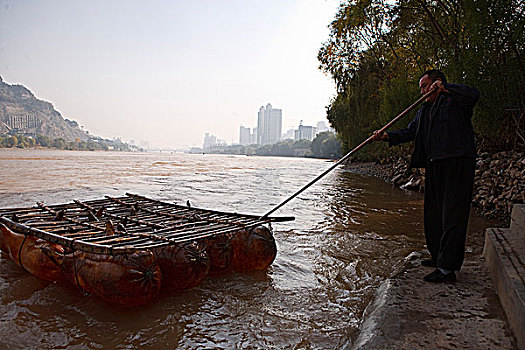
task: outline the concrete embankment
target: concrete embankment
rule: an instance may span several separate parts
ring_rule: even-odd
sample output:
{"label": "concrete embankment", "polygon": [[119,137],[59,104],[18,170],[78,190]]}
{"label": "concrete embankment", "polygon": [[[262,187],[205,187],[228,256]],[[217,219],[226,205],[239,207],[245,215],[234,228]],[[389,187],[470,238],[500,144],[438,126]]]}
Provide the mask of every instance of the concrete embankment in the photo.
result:
{"label": "concrete embankment", "polygon": [[444,284],[432,284],[422,281],[423,276],[433,270],[420,266],[421,253],[413,253],[407,260],[403,268],[390,278],[384,281],[376,294],[374,302],[370,304],[365,312],[365,320],[361,326],[359,335],[354,345],[353,349],[516,349],[515,342],[487,270],[480,258],[466,261],[456,283]]}
{"label": "concrete embankment", "polygon": [[487,230],[483,255],[505,312],[511,328],[516,338],[519,349],[525,349],[525,205],[515,205],[512,212],[510,228],[492,228]]}

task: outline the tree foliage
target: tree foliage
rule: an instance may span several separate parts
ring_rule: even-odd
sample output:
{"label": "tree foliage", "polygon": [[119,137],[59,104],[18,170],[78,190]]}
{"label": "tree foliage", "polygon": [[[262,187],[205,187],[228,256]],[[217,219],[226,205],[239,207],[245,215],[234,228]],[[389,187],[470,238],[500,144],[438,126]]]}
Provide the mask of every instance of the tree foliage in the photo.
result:
{"label": "tree foliage", "polygon": [[[409,105],[418,97],[418,79],[421,73],[430,68],[440,69],[447,75],[448,81],[476,86],[481,92],[482,97],[476,109],[473,121],[479,144],[485,148],[501,149],[520,148],[525,146],[525,71],[523,65],[525,42],[525,2],[518,0],[404,0],[395,1],[373,0],[344,1],[330,26],[331,34],[319,51],[320,68],[333,77],[338,93],[327,108],[327,117],[341,138],[347,150],[361,142],[374,130],[383,125]],[[406,117],[405,125],[411,117]]]}
{"label": "tree foliage", "polygon": [[337,159],[342,156],[341,152],[341,143],[338,137],[332,132],[326,131],[328,132],[322,132],[318,134],[311,144],[311,150],[314,157],[321,158]]}
{"label": "tree foliage", "polygon": [[312,142],[305,139],[295,141],[293,140],[285,140],[277,143],[265,145],[254,145],[244,146],[240,145],[220,146],[214,147],[206,152],[208,153],[221,154],[253,155],[262,156],[273,156],[296,157],[311,157],[312,155],[311,146]]}
{"label": "tree foliage", "polygon": [[32,148],[37,147],[52,148],[68,150],[91,150],[89,151],[102,150],[107,151],[111,149],[119,151],[128,151],[132,150],[131,146],[118,140],[107,140],[100,138],[94,138],[87,141],[82,141],[78,139],[74,141],[70,141],[60,138],[51,139],[47,136],[43,135],[39,135],[32,137],[17,133],[13,134],[0,135],[0,147],[5,148],[11,148],[15,147],[22,148]]}
{"label": "tree foliage", "polygon": [[307,156],[311,155],[310,147],[311,141],[303,139],[295,141],[291,140],[287,140],[272,144],[260,146],[255,150],[255,155],[268,156],[284,156],[288,157],[301,156]]}

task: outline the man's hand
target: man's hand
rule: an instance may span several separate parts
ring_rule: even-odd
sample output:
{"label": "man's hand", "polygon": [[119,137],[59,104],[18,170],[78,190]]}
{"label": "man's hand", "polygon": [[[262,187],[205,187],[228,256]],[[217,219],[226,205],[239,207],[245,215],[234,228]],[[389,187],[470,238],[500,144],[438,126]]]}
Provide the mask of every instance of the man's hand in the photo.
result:
{"label": "man's hand", "polygon": [[437,80],[433,82],[430,88],[430,90],[437,90],[437,92],[438,94],[442,92],[449,92],[445,87],[442,82],[441,79],[437,79]]}
{"label": "man's hand", "polygon": [[387,141],[389,138],[388,134],[385,132],[380,133],[379,130],[377,130],[373,132],[372,141]]}

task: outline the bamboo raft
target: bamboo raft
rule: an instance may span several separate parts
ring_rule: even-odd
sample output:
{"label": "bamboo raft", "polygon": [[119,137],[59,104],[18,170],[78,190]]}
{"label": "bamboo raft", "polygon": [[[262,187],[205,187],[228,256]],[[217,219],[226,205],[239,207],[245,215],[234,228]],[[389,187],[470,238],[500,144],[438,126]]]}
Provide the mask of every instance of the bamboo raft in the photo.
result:
{"label": "bamboo raft", "polygon": [[39,202],[36,207],[0,209],[0,249],[22,268],[40,278],[51,281],[68,280],[84,292],[95,295],[108,302],[125,306],[137,306],[151,301],[163,290],[168,293],[187,290],[201,283],[208,275],[233,271],[265,270],[273,261],[277,252],[270,223],[295,220],[293,217],[264,217],[196,208],[164,202],[133,194],[115,198],[107,196],[103,199],[47,206]]}

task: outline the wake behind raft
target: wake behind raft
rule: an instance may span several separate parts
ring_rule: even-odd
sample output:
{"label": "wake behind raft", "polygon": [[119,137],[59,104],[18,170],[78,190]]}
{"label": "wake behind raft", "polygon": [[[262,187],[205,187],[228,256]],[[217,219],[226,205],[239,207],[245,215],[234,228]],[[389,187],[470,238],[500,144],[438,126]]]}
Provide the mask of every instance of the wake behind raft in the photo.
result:
{"label": "wake behind raft", "polygon": [[294,220],[294,217],[271,217],[222,212],[172,204],[127,193],[125,197],[114,198],[107,195],[104,199],[49,206],[39,203],[36,207],[0,209],[0,250],[19,266],[39,278],[49,281],[68,281],[83,291],[110,303],[128,307],[142,305],[152,301],[160,293],[180,292],[197,286],[209,275],[227,273],[233,271],[249,271],[264,270],[274,261],[277,250],[270,223]]}

